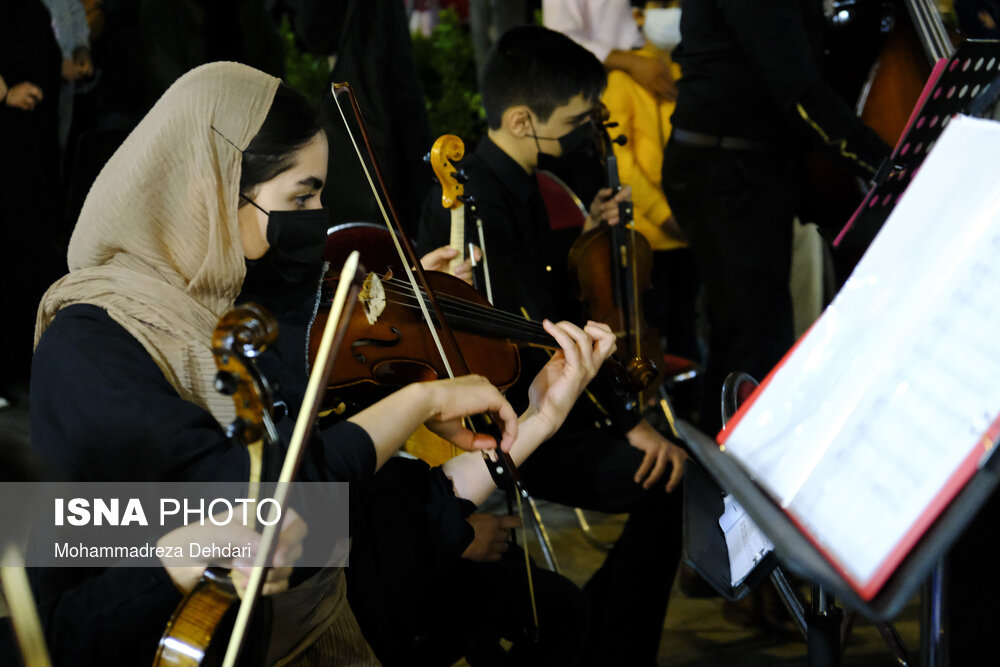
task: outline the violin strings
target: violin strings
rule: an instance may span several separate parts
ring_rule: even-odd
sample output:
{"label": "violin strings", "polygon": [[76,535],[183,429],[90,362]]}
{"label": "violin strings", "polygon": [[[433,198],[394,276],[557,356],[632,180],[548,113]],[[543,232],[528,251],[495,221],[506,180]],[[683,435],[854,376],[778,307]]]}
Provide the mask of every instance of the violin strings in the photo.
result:
{"label": "violin strings", "polygon": [[[490,319],[497,322],[506,322],[513,326],[532,331],[540,335],[548,335],[540,323],[532,320],[522,318],[503,311],[481,305],[475,302],[448,295],[440,295],[439,300],[443,303],[448,303],[470,315],[474,315]],[[395,279],[391,279],[385,283],[401,289],[403,293],[412,298],[416,299],[415,294],[407,283]],[[426,300],[426,292],[421,289],[421,294]]]}
{"label": "violin strings", "polygon": [[[463,312],[456,308],[450,308],[448,304],[442,303],[442,307],[445,309],[446,317],[452,318],[465,317],[471,320],[504,327],[502,332],[509,337],[524,339],[528,342],[543,342],[547,344],[552,342],[551,336],[543,330],[529,322],[513,320],[505,322],[497,318],[480,316],[479,312],[471,312],[475,317],[471,317],[469,311]],[[391,301],[409,308],[415,308],[415,299],[412,294],[408,294],[389,291],[386,294],[401,295],[401,299]]]}
{"label": "violin strings", "polygon": [[[521,318],[516,317],[502,311],[497,311],[466,300],[453,298],[442,294],[439,299],[442,305],[451,315],[472,317],[487,322],[492,322],[523,333],[535,336],[542,336],[545,340],[549,340],[550,336],[539,323]],[[412,304],[417,301],[415,294],[404,283],[394,285],[397,289],[386,289],[387,294],[397,294],[406,299],[412,299]]]}
{"label": "violin strings", "polygon": [[[553,338],[546,332],[535,326],[531,326],[532,322],[524,321],[514,321],[513,326],[509,323],[499,323],[504,325],[503,333],[508,337],[523,340],[527,342],[536,342],[544,344],[554,344]],[[387,299],[387,301],[412,310],[417,310],[416,299],[410,294],[392,291],[386,291],[387,295],[401,296],[401,298]],[[450,318],[463,316],[462,314],[442,303],[446,316]],[[476,317],[480,321],[486,321],[481,317]],[[472,313],[478,316],[479,313]]]}
{"label": "violin strings", "polygon": [[[451,306],[451,312],[458,314],[464,314],[471,317],[473,316],[499,323],[506,323],[521,330],[530,331],[541,334],[545,331],[538,323],[511,316],[506,313],[482,306],[473,302],[442,296],[438,300]],[[403,285],[401,290],[394,292],[416,301],[416,295]],[[427,297],[422,291],[422,296]]]}
{"label": "violin strings", "polygon": [[[399,256],[403,259],[406,255],[375,186],[348,122],[337,93],[338,86],[343,87],[348,93],[360,127],[364,132],[364,126],[350,85],[332,83],[331,88],[332,95],[368,183]],[[449,377],[456,377],[451,364],[442,344],[436,328],[431,325],[431,319],[425,300],[420,300],[419,305],[425,320],[428,324],[429,332]],[[404,262],[403,268],[411,285],[416,288],[417,282],[408,263]],[[369,148],[369,155],[377,170],[377,162],[374,154]],[[381,185],[381,175],[377,173]]]}

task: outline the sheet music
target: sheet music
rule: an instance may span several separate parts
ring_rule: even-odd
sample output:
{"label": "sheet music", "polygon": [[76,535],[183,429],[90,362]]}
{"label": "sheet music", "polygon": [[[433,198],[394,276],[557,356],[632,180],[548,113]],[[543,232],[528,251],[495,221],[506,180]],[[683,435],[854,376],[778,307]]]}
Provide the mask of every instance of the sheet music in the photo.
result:
{"label": "sheet music", "polygon": [[774,545],[758,527],[732,495],[727,494],[724,498],[724,511],[718,520],[725,536],[730,566],[731,584],[734,588],[740,585],[765,555],[774,550]]}
{"label": "sheet music", "polygon": [[724,447],[786,508],[859,584],[869,582],[968,458],[1000,410],[1000,218],[1000,124],[960,117],[952,121],[840,294],[794,351],[729,435]]}

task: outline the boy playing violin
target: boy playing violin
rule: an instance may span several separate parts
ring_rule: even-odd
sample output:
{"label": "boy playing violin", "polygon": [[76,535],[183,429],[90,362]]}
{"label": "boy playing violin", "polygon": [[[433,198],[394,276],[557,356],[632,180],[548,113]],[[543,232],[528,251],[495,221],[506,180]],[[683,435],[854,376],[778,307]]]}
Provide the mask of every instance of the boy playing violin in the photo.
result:
{"label": "boy playing violin", "polygon": [[[490,131],[459,165],[466,174],[465,192],[476,199],[483,224],[494,306],[504,311],[524,314],[533,319],[551,317],[578,319],[578,305],[571,297],[566,266],[568,249],[555,239],[534,172],[552,158],[569,155],[594,136],[593,113],[608,80],[603,65],[588,51],[560,33],[536,26],[523,26],[509,30],[496,42],[483,66],[480,87]],[[668,598],[680,555],[681,533],[679,485],[686,453],[661,435],[607,385],[598,380],[588,387],[589,395],[578,400],[564,424],[520,470],[527,489],[538,497],[586,509],[630,515],[623,532],[604,563],[583,588],[590,601],[593,623],[583,661],[594,664],[653,665],[656,659]],[[440,205],[440,191],[432,191],[425,205],[418,234],[419,247],[429,249],[443,245],[449,239],[449,215]],[[601,189],[591,204],[584,230],[604,221],[618,223],[618,203],[630,197],[628,186],[616,194]],[[522,351],[522,377],[530,378],[545,360],[545,354],[534,349]],[[507,393],[515,402],[527,395],[521,381]]]}

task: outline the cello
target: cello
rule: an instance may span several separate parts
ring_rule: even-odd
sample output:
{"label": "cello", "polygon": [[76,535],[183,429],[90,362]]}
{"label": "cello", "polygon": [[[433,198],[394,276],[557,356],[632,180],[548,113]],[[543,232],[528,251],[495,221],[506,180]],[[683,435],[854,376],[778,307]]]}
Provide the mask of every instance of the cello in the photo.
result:
{"label": "cello", "polygon": [[[935,63],[951,55],[954,41],[960,38],[946,28],[933,0],[833,0],[828,20],[828,55],[824,77],[845,101],[852,106],[860,118],[892,147],[897,143]],[[824,154],[814,151],[808,156],[809,182],[804,198],[803,219],[815,222],[822,228],[839,230],[861,202],[866,187],[859,180]]]}

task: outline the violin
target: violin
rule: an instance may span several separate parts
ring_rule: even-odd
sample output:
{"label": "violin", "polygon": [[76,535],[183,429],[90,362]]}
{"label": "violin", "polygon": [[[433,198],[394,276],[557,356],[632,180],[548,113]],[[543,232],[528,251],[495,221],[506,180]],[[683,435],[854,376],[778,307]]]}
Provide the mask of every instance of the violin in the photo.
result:
{"label": "violin", "polygon": [[[384,204],[367,165],[353,137],[340,101],[340,93],[345,94],[348,98],[382,192],[387,193],[384,180],[365,127],[357,101],[349,85],[345,83],[333,83],[332,88],[334,100],[354,144],[358,159],[383,218],[386,228],[402,262],[401,268],[414,295],[420,295],[409,304],[419,310],[428,335],[434,346],[446,377],[469,374],[471,370],[434,290],[409,241],[387,194]],[[523,502],[531,500],[522,483],[516,466],[508,453],[497,448],[491,452],[482,451],[484,462],[497,486],[505,490],[509,511],[513,512],[514,501],[523,522]],[[537,639],[538,617],[529,558],[525,549],[525,578],[531,617],[525,621],[523,631],[528,639]],[[477,428],[490,433],[499,442],[499,432],[496,425],[502,422],[495,414],[482,415]],[[399,342],[390,338],[383,346],[391,347]],[[473,418],[466,421],[472,427],[477,420]],[[386,213],[386,206],[393,215]]]}
{"label": "violin", "polygon": [[[265,526],[244,595],[240,600],[227,569],[208,567],[199,582],[183,599],[170,619],[155,656],[154,665],[216,665],[235,667],[240,655],[255,605],[261,594],[269,564],[273,558],[281,526],[276,517],[285,514],[290,484],[296,475],[304,453],[305,444],[315,424],[326,380],[342,342],[347,320],[341,316],[354,303],[360,286],[356,280],[359,254],[353,253],[347,260],[320,339],[302,405],[275,489],[268,522]],[[269,446],[278,440],[273,424],[270,388],[252,362],[278,335],[278,325],[266,310],[255,304],[244,304],[224,314],[213,334],[213,352],[217,367],[216,389],[233,397],[237,418],[226,431],[247,446],[263,437]],[[250,481],[252,488],[259,480],[259,467]]]}
{"label": "violin", "polygon": [[[651,388],[659,375],[656,364],[649,359],[664,359],[658,335],[646,322],[641,301],[642,294],[651,288],[652,250],[647,240],[632,225],[632,202],[619,202],[619,223],[611,226],[603,221],[595,228],[581,234],[569,251],[569,270],[576,298],[580,301],[591,319],[608,324],[618,337],[618,348],[627,360],[626,369],[631,382],[640,392]],[[602,106],[594,125],[600,128],[606,184],[614,194],[621,189],[613,144],[625,144],[624,134],[611,139],[608,129],[618,125],[607,120],[607,110]]]}
{"label": "violin", "polygon": [[[369,273],[359,296],[360,307],[352,314],[345,338],[348,346],[329,376],[326,408],[349,414],[409,383],[447,377],[447,371],[438,357],[420,314],[416,292],[407,282],[394,277],[394,266],[366,262],[366,266],[379,269],[381,273]],[[497,309],[475,288],[449,274],[429,271],[426,276],[441,305],[445,317],[462,349],[471,372],[484,376],[502,391],[514,384],[520,375],[519,346],[531,346],[554,350],[559,346],[539,322]],[[335,228],[328,238],[328,261],[332,269],[324,280],[324,292],[329,293],[339,282],[334,269],[341,260],[344,247],[360,248],[362,256],[385,257],[389,236],[387,228],[369,223],[352,223]],[[599,372],[623,392],[638,390],[619,360],[611,356]],[[326,299],[322,298],[313,328],[324,326],[326,318]],[[314,336],[310,336],[310,358],[314,353]]]}
{"label": "violin", "polygon": [[[213,356],[217,366],[216,389],[233,397],[237,417],[227,428],[227,435],[249,447],[265,436],[269,445],[278,440],[270,416],[270,389],[253,362],[278,336],[278,324],[263,307],[250,303],[227,311],[220,319],[212,336]],[[185,596],[172,615],[161,638],[154,661],[154,667],[162,665],[220,665],[224,657],[227,637],[232,633],[235,610],[240,598],[226,568],[208,567],[194,588]]]}
{"label": "violin", "polygon": [[[488,301],[493,302],[492,290],[482,221],[477,212],[474,199],[464,193],[465,173],[453,164],[464,156],[464,142],[456,135],[444,134],[435,141],[427,158],[442,189],[441,205],[450,212],[451,218],[449,246],[457,250],[458,254],[449,264],[449,271],[454,272],[456,266],[467,260],[472,263],[473,273],[473,287],[485,294]],[[472,244],[469,240],[474,234],[482,253],[482,264],[477,263]]]}

